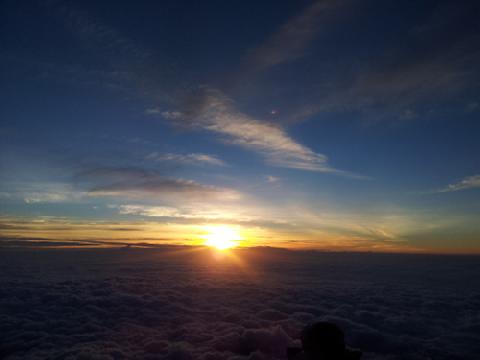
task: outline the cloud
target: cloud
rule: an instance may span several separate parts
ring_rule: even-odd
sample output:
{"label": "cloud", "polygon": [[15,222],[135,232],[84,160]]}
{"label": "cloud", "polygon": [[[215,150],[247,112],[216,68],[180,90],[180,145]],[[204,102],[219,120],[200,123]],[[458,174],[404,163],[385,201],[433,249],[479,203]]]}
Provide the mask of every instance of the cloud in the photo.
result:
{"label": "cloud", "polygon": [[[317,113],[335,111],[356,111],[369,120],[408,121],[427,115],[441,106],[451,106],[461,95],[470,97],[472,93],[478,93],[479,79],[478,65],[480,54],[477,50],[480,44],[477,21],[474,15],[478,10],[478,4],[472,2],[460,7],[447,2],[441,2],[425,17],[406,28],[403,36],[376,49],[363,59],[359,59],[353,70],[350,62],[335,64],[331,77],[327,77],[322,87],[312,87],[312,94],[305,100],[301,98],[286,119],[292,121],[309,118]],[[359,42],[372,41],[372,34],[359,31]],[[325,74],[319,73],[311,76],[317,84],[317,75],[325,79]],[[310,83],[306,79],[302,84],[302,88],[309,87]],[[451,102],[441,102],[448,98]],[[326,66],[332,65],[328,60]],[[293,91],[299,90],[294,87]]]}
{"label": "cloud", "polygon": [[108,55],[110,61],[114,64],[118,66],[126,59],[129,65],[132,61],[143,62],[150,57],[149,52],[143,48],[135,41],[129,38],[114,28],[107,25],[96,19],[89,13],[84,11],[70,3],[60,3],[51,1],[44,4],[50,10],[50,14],[55,16],[58,20],[62,21],[66,28],[70,30],[77,38],[83,42],[85,46],[101,49],[103,55]]}
{"label": "cloud", "polygon": [[428,115],[428,111],[437,108],[439,99],[453,98],[470,87],[474,86],[476,75],[461,62],[475,62],[474,58],[478,54],[462,54],[455,50],[448,56],[429,55],[421,62],[402,60],[400,54],[398,59],[382,59],[373,70],[366,66],[364,70],[355,74],[348,79],[341,75],[331,83],[327,90],[310,96],[310,101],[298,107],[288,116],[288,120],[292,122],[309,118],[318,113],[336,111],[355,111],[370,121],[386,121],[397,122],[412,121],[424,115]]}
{"label": "cloud", "polygon": [[[48,15],[64,26],[60,31],[67,29],[72,36],[90,53],[99,58],[106,65],[108,70],[104,71],[92,70],[90,66],[85,67],[67,66],[57,63],[48,65],[50,71],[62,79],[69,77],[75,84],[86,82],[85,77],[88,76],[88,83],[100,84],[111,90],[120,91],[124,97],[143,96],[149,99],[171,100],[171,87],[177,82],[173,77],[178,74],[176,63],[164,53],[160,56],[153,54],[150,50],[121,30],[104,21],[102,17],[96,15],[83,6],[78,6],[72,2],[47,1],[43,3]],[[153,115],[159,111],[158,107],[151,107],[144,112]],[[26,58],[27,63],[32,60]],[[68,71],[71,67],[72,71]]]}
{"label": "cloud", "polygon": [[170,153],[162,154],[157,152],[153,152],[146,157],[150,160],[161,161],[170,161],[176,163],[182,163],[198,165],[206,164],[207,165],[222,166],[226,166],[226,163],[224,161],[213,155],[205,154],[201,153],[179,154]]}
{"label": "cloud", "polygon": [[49,182],[39,180],[33,184],[20,181],[16,182],[11,188],[7,188],[10,191],[0,192],[0,198],[12,199],[17,200],[21,200],[27,204],[48,203],[52,203],[79,202],[87,195],[83,192],[77,191],[72,188],[71,184],[59,182]]}
{"label": "cloud", "polygon": [[[136,215],[150,217],[166,217],[176,219],[195,219],[200,221],[202,220],[229,219],[229,214],[221,211],[213,212],[215,211],[209,211],[201,207],[199,208],[191,209],[179,208],[171,206],[155,206],[131,204],[124,205],[112,205],[111,208],[117,208],[120,215]],[[239,217],[230,217],[233,219],[241,220],[241,216],[237,215]]]}
{"label": "cloud", "polygon": [[240,267],[229,258],[216,258],[206,249],[180,247],[160,247],[156,249],[99,249],[26,251],[0,251],[2,270],[0,274],[0,312],[2,335],[0,354],[8,359],[126,359],[273,360],[284,359],[286,346],[298,345],[301,328],[314,321],[326,320],[336,323],[345,331],[347,345],[363,350],[365,358],[376,360],[477,359],[479,348],[479,290],[466,279],[479,276],[478,260],[473,258],[376,254],[328,253],[258,249],[238,250],[233,252],[244,266]]}
{"label": "cloud", "polygon": [[[323,32],[327,35],[340,36],[330,22],[346,14],[356,14],[362,22],[371,12],[358,4],[362,2],[344,0],[328,0],[314,2],[285,23],[262,43],[247,53],[244,69],[228,70],[234,79],[232,88],[242,87],[244,83],[255,83],[250,89],[260,99],[265,99],[264,93],[278,92],[282,97],[275,100],[284,102],[285,97],[289,99],[277,118],[283,122],[293,122],[307,119],[318,113],[334,111],[356,111],[369,120],[409,121],[422,117],[435,107],[439,100],[456,95],[469,88],[477,92],[479,83],[477,67],[479,38],[474,15],[479,11],[476,2],[454,6],[447,2],[441,2],[415,23],[406,25],[401,37],[393,37],[392,41],[385,43],[383,38],[379,38],[379,46],[374,46],[368,55],[359,57],[352,68],[351,60],[345,63],[337,60],[337,56],[353,56],[342,47],[351,47],[351,41],[339,41],[335,48],[341,49],[340,54],[333,52],[331,57],[325,56],[330,48],[320,49],[324,42],[315,42],[316,36]],[[181,120],[183,111],[162,110],[176,102],[180,89],[174,89],[181,74],[174,60],[168,60],[166,54],[154,57],[145,49],[121,33],[71,5],[58,4],[54,2],[48,4],[71,31],[89,47],[109,61],[111,69],[105,73],[112,78],[109,82],[130,92],[130,97],[140,94],[155,105],[148,108],[145,112],[150,115],[160,115],[172,121]],[[322,50],[321,63],[316,67],[309,67],[308,77],[302,76],[303,67],[292,69],[294,76],[303,80],[297,82],[299,87],[291,83],[285,84],[282,77],[266,88],[259,86],[256,77],[245,69],[263,70],[307,57],[310,46],[315,55]],[[352,39],[359,42],[354,47],[371,44],[373,34],[360,28],[349,28],[350,24],[344,23],[345,29],[356,33]],[[85,68],[77,78],[84,78]],[[53,64],[52,68],[58,69],[61,64]],[[98,80],[96,73],[89,76]],[[236,92],[227,90],[233,97]],[[229,75],[220,74],[221,79]],[[361,26],[353,21],[353,26]]]}
{"label": "cloud", "polygon": [[148,108],[144,111],[146,115],[150,115],[154,116],[156,115],[160,115],[166,119],[173,120],[177,119],[182,117],[182,113],[179,111],[171,111],[169,110],[163,111],[158,107],[150,107],[152,108]]}
{"label": "cloud", "polygon": [[121,221],[109,220],[87,220],[79,218],[43,217],[26,217],[20,218],[0,217],[0,242],[7,240],[16,240],[18,246],[20,241],[26,242],[25,246],[34,246],[31,241],[37,241],[71,242],[71,246],[76,246],[79,242],[92,245],[110,247],[114,246],[137,245],[152,247],[161,244],[193,244],[200,239],[198,232],[198,226],[187,222],[173,221],[169,218],[165,221],[143,219],[139,221],[126,220]]}
{"label": "cloud", "polygon": [[235,190],[205,185],[190,180],[167,177],[154,171],[133,167],[98,167],[78,173],[75,177],[76,182],[80,185],[87,186],[89,195],[102,196],[116,196],[141,197],[175,195],[185,195],[191,198],[196,197],[207,197],[220,198],[224,200],[233,200],[239,198],[240,194]]}
{"label": "cloud", "polygon": [[331,10],[338,6],[342,2],[335,0],[327,0],[323,1],[317,1],[292,18],[284,24],[261,45],[250,51],[247,57],[248,68],[253,68],[258,70],[293,61],[304,56],[307,48],[313,41],[320,30],[320,26],[327,18],[331,14]]}
{"label": "cloud", "polygon": [[271,225],[272,221],[268,220],[263,216],[250,207],[235,202],[234,204],[226,204],[216,203],[212,204],[200,203],[196,203],[184,205],[176,204],[176,206],[172,205],[164,205],[160,206],[141,204],[126,204],[116,205],[114,204],[108,205],[109,208],[118,210],[119,215],[130,215],[147,217],[166,218],[167,223],[190,224],[196,226],[202,226],[205,224],[236,224],[246,228],[263,227]]}
{"label": "cloud", "polygon": [[475,176],[471,176],[467,177],[456,183],[448,185],[448,186],[442,189],[438,190],[438,192],[451,192],[470,189],[476,188],[480,188],[480,175],[473,175]]}
{"label": "cloud", "polygon": [[180,217],[181,215],[180,211],[177,208],[164,206],[154,206],[132,205],[119,205],[118,208],[120,214],[125,215],[138,215],[156,217]]}
{"label": "cloud", "polygon": [[150,115],[157,115],[161,113],[160,109],[156,108],[148,108],[145,110],[145,114]]}
{"label": "cloud", "polygon": [[280,178],[270,175],[269,175],[265,177],[266,182],[271,183],[276,183],[280,181]]}
{"label": "cloud", "polygon": [[182,107],[181,116],[172,120],[177,125],[201,129],[216,133],[222,136],[222,140],[227,143],[241,146],[247,149],[255,151],[263,155],[268,163],[274,166],[320,172],[340,173],[347,174],[347,173],[333,168],[328,163],[328,159],[325,155],[317,153],[288,136],[284,129],[274,124],[251,117],[235,109],[233,101],[218,90],[202,87],[199,91],[187,98]]}
{"label": "cloud", "polygon": [[23,194],[23,198],[24,202],[28,204],[41,203],[55,203],[78,200],[80,194],[65,193],[59,192],[40,192],[36,193],[29,193]]}
{"label": "cloud", "polygon": [[182,117],[182,113],[178,111],[165,111],[161,112],[161,114],[164,118],[171,120],[173,120],[178,119]]}

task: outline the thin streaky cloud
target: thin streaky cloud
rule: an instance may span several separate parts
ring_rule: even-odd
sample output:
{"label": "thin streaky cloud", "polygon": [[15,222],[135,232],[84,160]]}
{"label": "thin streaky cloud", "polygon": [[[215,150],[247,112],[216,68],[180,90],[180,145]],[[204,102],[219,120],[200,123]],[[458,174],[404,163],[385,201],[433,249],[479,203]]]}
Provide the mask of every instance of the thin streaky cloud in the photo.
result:
{"label": "thin streaky cloud", "polygon": [[177,112],[182,116],[167,119],[181,126],[185,126],[207,130],[222,136],[221,140],[227,143],[241,146],[259,153],[264,156],[267,163],[273,166],[312,171],[336,173],[347,173],[329,166],[327,156],[315,152],[309,148],[297,142],[288,135],[283,128],[275,124],[254,118],[235,109],[233,101],[218,90],[207,88],[201,88],[199,93],[195,94],[184,102],[182,110]]}
{"label": "thin streaky cloud", "polygon": [[[448,3],[440,5],[420,26],[414,25],[406,35],[412,40],[405,45],[393,43],[378,54],[372,54],[366,62],[360,62],[357,71],[336,67],[340,70],[324,90],[312,95],[307,102],[301,105],[287,117],[286,122],[296,122],[312,118],[315,114],[333,111],[358,111],[362,116],[358,117],[372,121],[390,121],[403,122],[407,120],[420,119],[438,106],[438,102],[461,95],[468,91],[477,92],[479,81],[477,68],[480,58],[478,32],[467,31],[460,26],[460,19],[466,15],[478,12],[477,2],[470,2],[461,8]],[[476,101],[472,100],[466,108],[467,112],[476,109]],[[458,31],[451,30],[459,27]]]}
{"label": "thin streaky cloud", "polygon": [[155,206],[133,205],[119,205],[118,210],[119,214],[124,215],[139,215],[151,217],[178,217],[182,216],[181,212],[177,208],[173,207],[163,206]]}
{"label": "thin streaky cloud", "polygon": [[149,217],[169,218],[169,221],[179,221],[184,223],[187,220],[210,221],[216,220],[221,221],[223,220],[231,222],[249,222],[253,221],[254,217],[245,215],[240,212],[232,212],[220,206],[197,206],[193,207],[163,206],[154,206],[142,204],[124,204],[122,205],[109,205],[109,208],[116,209],[120,215],[129,215]]}
{"label": "thin streaky cloud", "polygon": [[53,15],[58,19],[87,46],[100,47],[104,53],[110,53],[115,59],[115,61],[119,61],[118,57],[127,57],[129,61],[144,61],[151,55],[147,50],[139,46],[137,42],[120,33],[118,30],[103,23],[94,18],[90,14],[71,4],[62,3],[46,2],[47,6]]}
{"label": "thin streaky cloud", "polygon": [[276,183],[280,181],[280,178],[276,177],[277,176],[268,175],[265,177],[265,181],[268,183]]}
{"label": "thin streaky cloud", "polygon": [[156,115],[161,113],[160,109],[155,107],[151,107],[153,108],[149,108],[145,109],[145,114],[148,115]]}
{"label": "thin streaky cloud", "polygon": [[[194,126],[199,126],[207,130],[224,135],[223,140],[228,143],[239,145],[254,150],[263,154],[268,164],[275,166],[309,171],[337,173],[351,176],[351,174],[335,169],[328,164],[328,158],[324,155],[316,152],[290,138],[283,128],[270,123],[253,118],[245,114],[235,110],[232,100],[219,91],[209,89],[207,96],[202,96],[199,103],[188,104],[186,109],[161,110],[157,106],[145,109],[145,115],[159,116],[178,124],[188,123],[185,119],[193,120]],[[317,33],[319,21],[319,15],[323,12],[338,5],[342,1],[318,1],[283,25],[279,31],[266,41],[264,45],[251,52],[251,59],[262,68],[290,61],[301,56]],[[111,46],[116,51],[121,52],[132,47],[129,41],[120,36],[118,32],[90,19],[79,11],[69,8],[64,8],[65,12],[74,19],[73,24],[79,35],[94,39],[99,43],[111,38]],[[149,57],[147,52],[141,57],[142,51],[135,49],[134,53],[136,58],[145,59]],[[202,161],[208,162],[207,158]]]}
{"label": "thin streaky cloud", "polygon": [[160,114],[165,118],[174,120],[180,118],[182,115],[182,113],[178,111],[165,111]]}
{"label": "thin streaky cloud", "polygon": [[225,162],[214,155],[199,153],[182,154],[168,153],[163,154],[156,152],[154,152],[149,154],[146,158],[149,160],[159,161],[161,162],[166,161],[170,162],[187,164],[200,165],[227,166]]}
{"label": "thin streaky cloud", "polygon": [[[121,90],[128,97],[142,96],[152,101],[175,101],[171,98],[172,86],[176,83],[173,79],[178,72],[175,62],[164,54],[160,57],[152,53],[150,48],[143,47],[136,39],[129,36],[122,31],[104,22],[101,17],[95,16],[77,4],[57,2],[45,2],[53,18],[61,22],[71,35],[75,36],[86,49],[106,61],[108,71],[104,71],[108,87]],[[144,111],[148,115],[154,114],[158,109],[154,107]],[[86,70],[82,69],[76,76],[81,79]]]}
{"label": "thin streaky cloud", "polygon": [[442,189],[438,190],[438,192],[452,192],[470,189],[476,188],[480,188],[480,175],[474,175],[465,178],[456,183],[450,184],[446,187]]}
{"label": "thin streaky cloud", "polygon": [[224,188],[201,184],[193,180],[168,177],[154,171],[135,167],[123,167],[119,168],[111,167],[98,167],[78,173],[75,177],[78,186],[86,187],[87,191],[90,196],[119,196],[141,198],[149,198],[153,196],[160,196],[165,197],[174,195],[189,198],[199,197],[202,198],[220,198],[224,200],[237,200],[241,195],[236,191],[232,189]]}
{"label": "thin streaky cloud", "polygon": [[49,182],[39,181],[34,184],[26,184],[23,182],[18,181],[8,185],[8,191],[0,192],[0,200],[6,199],[23,201],[26,204],[61,203],[71,203],[80,202],[86,195],[84,192],[76,191],[70,184],[61,182]]}
{"label": "thin streaky cloud", "polygon": [[328,12],[337,7],[342,1],[330,1],[317,1],[289,20],[284,24],[275,32],[261,45],[251,50],[247,56],[247,64],[255,69],[265,69],[277,65],[293,61],[304,56],[308,47],[315,38],[320,30],[322,21],[326,19],[321,15],[330,13]]}

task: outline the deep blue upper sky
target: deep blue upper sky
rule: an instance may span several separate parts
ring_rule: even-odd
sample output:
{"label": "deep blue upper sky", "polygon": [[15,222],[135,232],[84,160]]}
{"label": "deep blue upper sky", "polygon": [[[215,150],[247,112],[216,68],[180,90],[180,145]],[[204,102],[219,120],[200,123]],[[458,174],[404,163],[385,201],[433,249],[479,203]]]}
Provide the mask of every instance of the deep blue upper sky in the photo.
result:
{"label": "deep blue upper sky", "polygon": [[[77,227],[100,222],[105,226],[128,225],[144,238],[169,238],[195,239],[197,228],[211,224],[236,226],[256,243],[271,245],[297,243],[306,247],[451,251],[480,251],[480,231],[476,223],[480,212],[480,67],[480,4],[476,1],[201,1],[5,1],[0,4],[0,136],[0,212],[5,236],[64,237],[67,230],[80,236],[116,237],[88,233]],[[156,229],[142,233],[141,223]],[[48,223],[49,229],[35,227],[38,222]],[[63,230],[54,231],[60,222]]]}

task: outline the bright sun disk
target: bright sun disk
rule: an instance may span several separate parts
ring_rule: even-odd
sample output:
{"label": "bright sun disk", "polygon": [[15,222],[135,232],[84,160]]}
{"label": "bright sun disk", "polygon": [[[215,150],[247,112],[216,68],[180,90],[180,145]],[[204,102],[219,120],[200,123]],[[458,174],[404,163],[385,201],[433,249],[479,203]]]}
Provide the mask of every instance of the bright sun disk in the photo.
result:
{"label": "bright sun disk", "polygon": [[238,241],[242,240],[242,238],[237,230],[233,228],[226,226],[214,226],[208,228],[208,234],[202,236],[205,240],[204,244],[215,248],[221,250],[229,249],[238,245]]}

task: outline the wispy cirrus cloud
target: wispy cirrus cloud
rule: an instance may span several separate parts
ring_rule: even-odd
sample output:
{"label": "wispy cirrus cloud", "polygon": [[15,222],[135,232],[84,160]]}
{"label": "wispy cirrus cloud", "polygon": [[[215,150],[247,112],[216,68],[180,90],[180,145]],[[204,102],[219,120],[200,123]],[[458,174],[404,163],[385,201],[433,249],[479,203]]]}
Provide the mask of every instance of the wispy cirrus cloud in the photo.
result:
{"label": "wispy cirrus cloud", "polygon": [[[351,62],[332,65],[332,73],[322,87],[311,87],[307,80],[302,83],[302,88],[308,87],[312,89],[312,94],[305,100],[299,98],[297,106],[293,106],[285,121],[296,121],[309,118],[316,114],[334,111],[356,111],[370,121],[398,121],[413,120],[429,114],[441,105],[449,105],[444,100],[464,95],[471,104],[475,104],[475,99],[471,99],[472,94],[478,93],[479,80],[478,63],[480,61],[478,27],[478,21],[474,14],[478,13],[478,4],[474,2],[465,3],[460,7],[448,2],[441,2],[426,16],[406,29],[404,41],[385,43],[378,52],[374,51],[366,57],[358,60],[357,66],[352,69]],[[317,80],[323,76],[323,70],[320,66],[319,72],[310,78]],[[359,30],[359,42],[366,41],[365,35]],[[291,87],[292,95],[299,91],[296,87]],[[358,12],[362,11],[361,2],[357,2],[360,6]],[[391,31],[387,25],[386,32]]]}
{"label": "wispy cirrus cloud", "polygon": [[167,116],[167,119],[178,125],[205,130],[219,134],[224,142],[231,144],[238,145],[261,154],[270,165],[281,167],[320,172],[346,174],[348,173],[334,168],[328,163],[327,156],[314,151],[291,138],[282,127],[269,122],[260,120],[241,112],[236,109],[232,100],[218,90],[202,87],[199,91],[187,98],[181,105],[181,110],[174,111],[179,115],[172,118]]}
{"label": "wispy cirrus cloud", "polygon": [[78,173],[75,177],[77,184],[88,187],[87,194],[95,196],[110,196],[143,197],[160,196],[164,197],[171,196],[185,196],[192,199],[205,197],[214,198],[220,198],[223,200],[233,200],[239,198],[240,194],[236,191],[232,189],[223,188],[201,184],[192,180],[183,179],[168,177],[154,171],[135,167],[101,167],[91,169]]}
{"label": "wispy cirrus cloud", "polygon": [[[160,116],[174,123],[201,128],[221,135],[224,142],[244,147],[262,154],[270,165],[301,170],[347,174],[329,165],[327,156],[316,152],[291,138],[282,127],[258,119],[236,110],[232,100],[218,90],[202,88],[200,92],[192,96],[177,109],[165,109],[156,105],[145,110],[146,115]],[[288,62],[303,56],[306,49],[314,39],[320,27],[323,17],[344,1],[326,0],[316,2],[288,21],[261,45],[251,50],[246,59],[255,68],[262,69],[279,64]],[[142,64],[141,69],[148,68],[150,54],[136,46],[134,42],[123,36],[117,31],[94,20],[77,9],[62,6],[59,12],[71,19],[69,27],[79,38],[88,40],[89,46],[99,46],[108,58],[115,59],[117,54],[132,51],[133,56],[127,56],[128,69],[139,69],[134,64]],[[133,88],[140,89],[142,94],[158,105],[158,93],[164,93],[165,88],[157,83],[155,76],[144,77],[142,72],[132,71],[129,83]],[[221,160],[208,157],[203,154],[180,155],[166,154],[162,160],[185,162],[195,161],[220,166]],[[162,102],[179,103],[177,95],[163,96]],[[118,65],[116,61],[111,64],[115,68],[123,68],[123,63]],[[182,183],[174,188],[189,188],[190,186]],[[115,184],[117,188],[124,187],[124,184]],[[103,189],[99,188],[94,192],[101,193]],[[162,189],[168,185],[162,184]]]}
{"label": "wispy cirrus cloud", "polygon": [[126,59],[128,61],[144,61],[150,57],[150,53],[136,42],[124,35],[116,29],[101,22],[93,17],[90,13],[83,11],[80,7],[76,7],[73,3],[65,3],[53,2],[45,2],[45,7],[59,20],[81,41],[88,47],[97,47],[102,49],[103,54],[108,54],[115,63],[119,64]]}
{"label": "wispy cirrus cloud", "polygon": [[268,183],[272,183],[270,184],[276,183],[280,181],[280,178],[276,177],[277,176],[268,175],[265,177],[265,181]]}
{"label": "wispy cirrus cloud", "polygon": [[176,221],[185,222],[185,220],[191,220],[203,222],[219,221],[238,222],[250,222],[258,219],[254,216],[248,216],[244,214],[242,210],[219,206],[207,205],[205,204],[192,207],[193,206],[155,206],[143,204],[124,204],[122,205],[110,205],[109,207],[118,210],[119,215],[131,215],[147,217],[169,218],[169,222]]}
{"label": "wispy cirrus cloud", "polygon": [[79,202],[86,194],[80,191],[77,191],[72,188],[71,184],[59,182],[53,182],[39,181],[34,184],[26,184],[21,181],[8,185],[6,191],[0,192],[0,199],[5,199],[20,200],[27,204],[54,203]]}
{"label": "wispy cirrus cloud", "polygon": [[463,53],[457,49],[453,49],[446,55],[427,54],[422,62],[411,62],[406,60],[390,59],[384,60],[374,69],[366,69],[362,72],[355,74],[350,80],[344,80],[348,85],[343,85],[339,82],[334,82],[328,93],[320,94],[317,100],[298,109],[298,112],[291,116],[291,120],[300,120],[321,112],[353,110],[365,115],[371,120],[377,120],[404,121],[418,118],[422,111],[419,107],[420,101],[431,109],[438,100],[454,96],[459,94],[466,89],[475,85],[475,75],[467,64],[477,62],[479,58],[477,53]]}
{"label": "wispy cirrus cloud", "polygon": [[[138,215],[152,217],[184,217],[180,210],[174,207],[164,206],[156,206],[134,205],[119,205],[118,210],[119,214],[124,215]],[[111,207],[117,207],[116,205]]]}
{"label": "wispy cirrus cloud", "polygon": [[25,194],[24,199],[25,203],[29,204],[38,203],[50,203],[65,202],[66,200],[70,200],[68,196],[66,194],[62,193],[52,193],[46,192],[48,193],[33,193]]}
{"label": "wispy cirrus cloud", "polygon": [[446,187],[442,189],[438,190],[438,192],[452,192],[470,189],[476,188],[480,188],[480,175],[474,175],[465,178],[456,183],[450,184]]}
{"label": "wispy cirrus cloud", "polygon": [[339,6],[343,2],[336,0],[327,0],[323,1],[317,1],[289,20],[285,23],[262,44],[249,52],[246,59],[249,68],[259,70],[268,68],[277,65],[290,62],[304,56],[308,47],[315,38],[320,30],[322,21],[325,21],[331,10]]}
{"label": "wispy cirrus cloud", "polygon": [[201,153],[177,154],[173,153],[165,153],[165,154],[154,152],[149,154],[146,158],[149,160],[160,161],[167,161],[177,163],[203,165],[226,166],[225,162],[214,155],[207,154]]}

